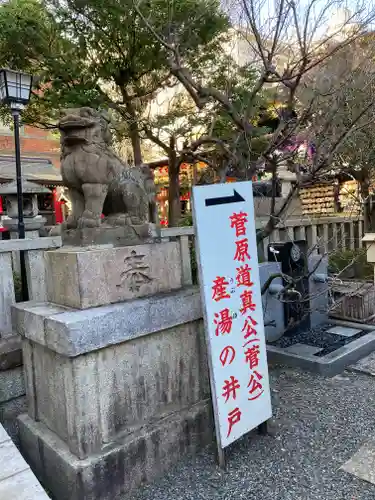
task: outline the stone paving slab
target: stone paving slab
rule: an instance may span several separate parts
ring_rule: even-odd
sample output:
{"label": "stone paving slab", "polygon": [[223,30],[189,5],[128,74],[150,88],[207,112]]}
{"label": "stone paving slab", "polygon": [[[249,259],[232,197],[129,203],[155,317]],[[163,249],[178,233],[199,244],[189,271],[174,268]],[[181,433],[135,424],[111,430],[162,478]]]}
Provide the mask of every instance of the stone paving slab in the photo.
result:
{"label": "stone paving slab", "polygon": [[352,365],[351,365],[350,369],[368,374],[374,376],[375,376],[375,352],[374,352],[369,355],[363,358],[356,363]]}
{"label": "stone paving slab", "polygon": [[361,332],[361,330],[360,329],[352,328],[341,326],[336,326],[327,330],[327,333],[338,335],[345,337],[351,337]]}
{"label": "stone paving slab", "polygon": [[18,473],[28,469],[28,465],[27,464],[19,452],[17,454],[13,442],[9,440],[0,444],[0,455],[1,459],[0,478],[0,482],[5,479]]}
{"label": "stone paving slab", "polygon": [[303,356],[312,356],[321,351],[322,351],[322,348],[301,343],[297,343],[285,348],[284,349],[284,350],[290,353],[297,354]]}
{"label": "stone paving slab", "polygon": [[26,462],[0,423],[0,500],[49,500],[49,498]]}
{"label": "stone paving slab", "polygon": [[0,427],[0,444],[4,443],[5,441],[9,441],[10,437],[9,436],[1,424]]}
{"label": "stone paving slab", "polygon": [[0,500],[50,500],[36,479],[33,473],[29,469],[10,477],[0,482]]}
{"label": "stone paving slab", "polygon": [[375,444],[374,440],[370,440],[370,441],[363,445],[353,457],[347,462],[342,466],[342,471],[343,470],[359,478],[375,485]]}

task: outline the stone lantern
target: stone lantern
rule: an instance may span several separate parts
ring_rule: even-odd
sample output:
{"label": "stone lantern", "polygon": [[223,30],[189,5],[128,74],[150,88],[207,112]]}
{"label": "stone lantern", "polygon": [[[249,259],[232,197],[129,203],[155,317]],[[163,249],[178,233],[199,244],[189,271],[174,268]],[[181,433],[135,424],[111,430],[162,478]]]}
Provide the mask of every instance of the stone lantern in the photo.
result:
{"label": "stone lantern", "polygon": [[[34,239],[39,237],[39,231],[44,225],[47,220],[38,213],[38,206],[37,195],[52,193],[49,189],[45,187],[27,180],[23,179],[22,183],[23,199],[23,211],[25,230],[25,238],[30,239]],[[19,237],[18,232],[18,216],[17,193],[17,185],[15,180],[4,184],[0,184],[0,195],[5,197],[4,207],[7,213],[2,219],[2,226],[9,231],[11,239],[16,239]],[[13,264],[16,270],[20,269],[19,255],[18,252],[13,252]]]}
{"label": "stone lantern", "polygon": [[296,174],[295,173],[288,170],[287,165],[286,163],[282,163],[278,166],[277,175],[280,180],[281,184],[281,196],[282,198],[286,198],[289,194],[292,188],[293,182],[296,182],[297,178]]}
{"label": "stone lantern", "polygon": [[[39,216],[37,194],[48,194],[52,192],[47,188],[38,184],[23,179],[22,185],[23,197],[23,212],[25,228],[25,237],[30,239],[39,237],[39,231],[47,220],[40,215]],[[5,196],[5,208],[8,215],[2,220],[3,226],[10,232],[12,240],[18,238],[18,216],[17,193],[17,186],[15,181],[4,184],[0,184],[0,196]]]}

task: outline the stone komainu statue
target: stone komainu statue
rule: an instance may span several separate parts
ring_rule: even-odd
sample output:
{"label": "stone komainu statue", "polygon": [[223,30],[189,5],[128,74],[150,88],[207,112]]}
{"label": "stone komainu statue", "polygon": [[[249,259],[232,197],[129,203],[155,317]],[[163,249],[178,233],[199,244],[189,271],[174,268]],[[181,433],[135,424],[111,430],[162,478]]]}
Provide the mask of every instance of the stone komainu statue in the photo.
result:
{"label": "stone komainu statue", "polygon": [[153,222],[155,206],[155,187],[151,171],[147,166],[135,167],[129,167],[118,158],[111,148],[110,119],[105,113],[96,111],[90,108],[84,107],[76,109],[68,109],[64,111],[58,125],[61,133],[61,144],[62,148],[61,169],[64,184],[69,190],[69,196],[72,206],[72,212],[65,224],[66,229],[85,228],[95,228],[102,224],[102,213],[105,217],[103,222],[111,226],[131,225],[138,226]]}

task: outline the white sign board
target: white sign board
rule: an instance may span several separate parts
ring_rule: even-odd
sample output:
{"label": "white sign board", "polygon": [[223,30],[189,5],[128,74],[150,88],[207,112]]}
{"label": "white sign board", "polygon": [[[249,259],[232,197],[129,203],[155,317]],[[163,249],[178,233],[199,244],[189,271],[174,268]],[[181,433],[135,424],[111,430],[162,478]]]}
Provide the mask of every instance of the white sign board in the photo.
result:
{"label": "white sign board", "polygon": [[252,182],[240,182],[193,187],[193,205],[202,298],[203,300],[212,392],[219,447],[224,448],[271,417],[272,413],[271,404],[258,264],[252,186]]}

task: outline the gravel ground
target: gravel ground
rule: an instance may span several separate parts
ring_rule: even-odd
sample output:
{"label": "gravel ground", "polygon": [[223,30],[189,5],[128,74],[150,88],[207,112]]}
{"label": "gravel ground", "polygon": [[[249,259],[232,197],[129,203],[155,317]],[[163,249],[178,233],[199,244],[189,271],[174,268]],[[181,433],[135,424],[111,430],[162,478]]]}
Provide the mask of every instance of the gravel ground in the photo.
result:
{"label": "gravel ground", "polygon": [[375,397],[375,377],[359,373],[346,372],[339,376],[329,379],[297,370],[282,368],[273,368],[271,374],[274,408],[274,417],[270,425],[270,436],[259,436],[254,433],[232,447],[228,454],[228,469],[225,473],[215,466],[215,456],[212,449],[207,449],[195,458],[187,458],[160,480],[139,490],[135,495],[123,497],[117,500],[237,500],[375,500],[375,486],[338,469],[370,438],[375,435],[375,412],[373,404]]}

